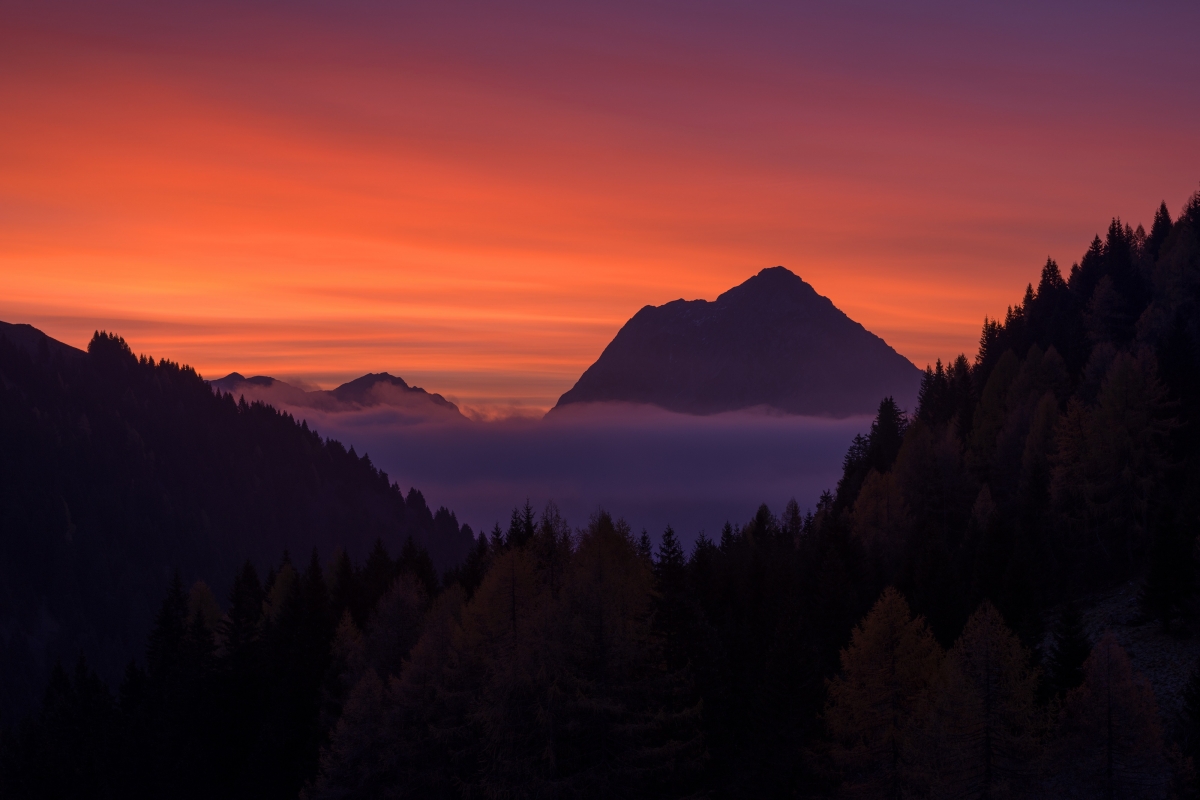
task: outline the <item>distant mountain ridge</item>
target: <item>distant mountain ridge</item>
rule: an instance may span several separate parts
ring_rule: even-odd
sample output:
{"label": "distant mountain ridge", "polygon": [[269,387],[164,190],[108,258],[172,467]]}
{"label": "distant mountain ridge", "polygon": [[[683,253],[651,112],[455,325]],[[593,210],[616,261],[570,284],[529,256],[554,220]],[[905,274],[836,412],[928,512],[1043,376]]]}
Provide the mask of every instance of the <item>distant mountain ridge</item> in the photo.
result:
{"label": "distant mountain ridge", "polygon": [[651,404],[682,413],[709,414],[765,406],[787,413],[840,417],[875,412],[882,398],[891,395],[905,407],[913,407],[923,372],[885,342],[843,313],[802,279],[781,266],[766,269],[713,300],[677,300],[658,306],[645,306],[624,325],[598,359],[558,401],[556,409],[575,403],[620,402]]}
{"label": "distant mountain ridge", "polygon": [[277,406],[314,409],[335,412],[382,406],[397,408],[408,414],[421,418],[466,420],[457,406],[440,395],[409,384],[401,378],[387,373],[370,373],[332,389],[309,391],[268,376],[256,376],[247,378],[234,371],[223,378],[211,381],[209,386],[237,397],[245,396],[249,400],[259,400]]}

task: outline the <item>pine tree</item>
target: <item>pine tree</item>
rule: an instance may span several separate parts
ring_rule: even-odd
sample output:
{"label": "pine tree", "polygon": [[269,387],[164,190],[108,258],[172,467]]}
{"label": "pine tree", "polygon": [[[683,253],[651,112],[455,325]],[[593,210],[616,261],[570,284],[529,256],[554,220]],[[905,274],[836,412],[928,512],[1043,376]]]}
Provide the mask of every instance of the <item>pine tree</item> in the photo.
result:
{"label": "pine tree", "polygon": [[688,660],[688,637],[692,623],[692,617],[686,582],[686,558],[672,528],[667,526],[661,539],[653,569],[657,594],[655,605],[655,625],[663,634],[666,644],[666,656],[668,668],[674,670],[682,668]]}
{"label": "pine tree", "polygon": [[789,543],[795,546],[805,531],[804,517],[794,496],[786,505],[780,523],[781,531]]}
{"label": "pine tree", "polygon": [[183,641],[186,633],[188,622],[188,607],[187,598],[182,589],[182,582],[178,571],[176,571],[169,586],[167,594],[156,618],[154,629],[150,635],[147,653],[147,666],[151,679],[157,681],[172,679],[181,667]]}
{"label": "pine tree", "polygon": [[[362,638],[362,654],[355,679],[366,669],[372,670],[385,680],[391,675],[399,675],[404,661],[420,635],[428,602],[428,597],[421,583],[410,575],[401,575],[382,598]],[[345,635],[351,635],[353,631],[346,631]]]}
{"label": "pine tree", "polygon": [[481,583],[489,568],[493,552],[486,534],[481,532],[477,538],[475,546],[468,555],[466,560],[459,571],[459,581],[462,586],[467,598],[470,599]]}
{"label": "pine tree", "polygon": [[1163,201],[1155,214],[1153,224],[1144,249],[1152,265],[1157,260],[1162,246],[1170,234],[1173,225],[1168,208]]}
{"label": "pine tree", "polygon": [[643,560],[645,564],[651,567],[653,566],[653,546],[647,530],[643,528],[639,537],[637,545],[637,550],[639,555]]}
{"label": "pine tree", "polygon": [[365,624],[370,611],[388,589],[396,574],[396,567],[380,539],[376,539],[375,543],[364,565],[362,572],[362,604],[358,617],[360,626]]}
{"label": "pine tree", "polygon": [[682,549],[672,527],[668,525],[664,532],[659,545],[657,556],[654,563],[654,573],[660,584],[665,587],[669,587],[673,591],[680,587],[683,575],[683,571],[686,560]]}
{"label": "pine tree", "polygon": [[524,547],[534,536],[536,529],[536,516],[529,500],[527,499],[523,508],[514,508],[512,514],[508,531],[506,535],[506,545],[510,547]]}
{"label": "pine tree", "polygon": [[834,507],[838,511],[852,507],[869,473],[873,470],[881,474],[889,471],[899,453],[908,425],[908,419],[890,395],[882,400],[868,435],[856,437],[844,460],[842,477],[838,484]]}
{"label": "pine tree", "polygon": [[550,501],[543,511],[535,531],[532,542],[537,568],[552,597],[556,598],[563,585],[565,575],[572,551],[571,529],[565,518],[562,517],[556,505]]}
{"label": "pine tree", "polygon": [[[694,779],[703,747],[699,732],[699,707],[688,704],[688,692],[677,673],[663,669],[663,654],[658,640],[652,634],[653,574],[641,564],[627,525],[600,514],[581,534],[557,617],[567,635],[563,643],[562,701],[558,705],[553,737],[557,771],[550,793],[586,797],[643,796],[678,793]],[[683,553],[669,528],[660,547],[658,565],[670,572],[683,566]]]}
{"label": "pine tree", "polygon": [[731,523],[726,521],[722,529],[719,545],[720,550],[724,553],[728,554],[734,547],[738,538]]}
{"label": "pine tree", "polygon": [[396,563],[396,575],[411,575],[421,584],[427,597],[435,597],[440,589],[440,583],[437,572],[427,550],[414,542],[412,537],[408,537]]}

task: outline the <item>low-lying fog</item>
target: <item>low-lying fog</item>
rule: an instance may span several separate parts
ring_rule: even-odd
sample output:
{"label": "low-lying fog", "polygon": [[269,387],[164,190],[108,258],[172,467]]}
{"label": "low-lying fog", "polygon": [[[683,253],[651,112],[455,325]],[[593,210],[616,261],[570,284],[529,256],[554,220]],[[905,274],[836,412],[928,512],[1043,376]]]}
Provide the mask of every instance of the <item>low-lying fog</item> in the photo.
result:
{"label": "low-lying fog", "polygon": [[643,406],[607,405],[566,408],[544,419],[483,422],[460,420],[415,422],[404,412],[384,406],[348,411],[289,408],[318,431],[366,454],[400,486],[420,488],[432,508],[445,505],[476,530],[506,527],[512,508],[528,499],[539,512],[551,499],[574,527],[585,524],[589,515],[601,507],[628,520],[636,532],[645,526],[656,538],[669,523],[688,544],[703,530],[716,539],[725,520],[744,523],[764,501],[777,513],[794,496],[803,510],[814,507],[822,489],[835,489],[843,457],[854,435],[870,428],[869,416],[832,420],[747,411],[698,418]]}

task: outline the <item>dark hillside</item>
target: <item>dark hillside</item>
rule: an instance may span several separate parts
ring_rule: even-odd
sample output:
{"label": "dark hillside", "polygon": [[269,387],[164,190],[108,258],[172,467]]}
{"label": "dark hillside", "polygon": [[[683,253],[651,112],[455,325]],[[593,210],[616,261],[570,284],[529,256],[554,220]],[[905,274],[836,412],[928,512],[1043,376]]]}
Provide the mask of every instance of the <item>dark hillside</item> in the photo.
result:
{"label": "dark hillside", "polygon": [[70,662],[82,652],[111,680],[139,650],[174,568],[189,582],[203,577],[223,598],[228,578],[248,558],[263,566],[287,549],[304,561],[315,546],[327,558],[340,546],[361,559],[378,537],[398,552],[408,536],[427,548],[440,569],[455,565],[464,557],[472,537],[445,508],[433,513],[417,490],[405,494],[369,461],[266,405],[236,403],[229,395],[219,396],[189,367],[134,356],[121,338],[97,333],[85,354],[54,341],[29,326],[0,327],[0,540],[0,712],[6,717],[32,706],[55,659]]}
{"label": "dark hillside", "polygon": [[1149,233],[1115,219],[1065,276],[1052,259],[1002,320],[986,320],[974,361],[964,357],[927,369],[913,419],[894,421],[894,410],[882,414],[870,436],[859,439],[849,454],[835,504],[856,538],[870,549],[883,578],[903,587],[939,633],[956,630],[981,600],[990,598],[1027,636],[1035,637],[1042,609],[1066,599],[1136,580],[1142,584],[1142,612],[1167,624],[1196,616],[1194,550],[1200,514],[1200,380],[1200,195],[1193,197],[1175,222],[1161,206]]}

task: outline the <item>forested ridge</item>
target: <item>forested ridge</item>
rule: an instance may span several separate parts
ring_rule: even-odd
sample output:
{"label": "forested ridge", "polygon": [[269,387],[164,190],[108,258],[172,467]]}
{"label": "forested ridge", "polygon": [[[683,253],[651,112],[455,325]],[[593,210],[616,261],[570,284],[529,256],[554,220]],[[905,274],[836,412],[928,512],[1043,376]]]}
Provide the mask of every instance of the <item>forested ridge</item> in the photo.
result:
{"label": "forested ridge", "polygon": [[140,652],[158,604],[176,568],[188,583],[204,577],[224,598],[234,571],[248,558],[264,568],[289,547],[305,557],[317,545],[330,554],[337,545],[362,558],[379,537],[398,550],[409,536],[429,550],[440,569],[461,561],[473,538],[445,508],[432,513],[418,491],[405,494],[369,461],[275,409],[214,393],[194,370],[168,361],[135,356],[120,337],[98,332],[85,352],[67,347],[26,326],[5,326],[0,331],[0,614],[0,725],[35,707],[54,661],[72,662],[82,651],[106,680],[116,681],[130,658]]}
{"label": "forested ridge", "polygon": [[172,584],[149,639],[144,666],[132,666],[115,696],[83,663],[55,674],[40,714],[7,732],[0,758],[4,787],[13,797],[36,796],[522,797],[1196,797],[1200,746],[1200,671],[1177,699],[1157,696],[1113,633],[1087,629],[1082,612],[1117,587],[1137,586],[1137,614],[1173,641],[1195,637],[1200,403],[1200,193],[1173,220],[1164,204],[1148,232],[1115,220],[1065,274],[1052,259],[1002,320],[985,320],[978,353],[930,366],[911,414],[884,398],[870,432],[853,442],[839,484],[805,513],[794,500],[777,515],[764,506],[749,520],[685,548],[669,528],[657,544],[602,511],[574,530],[550,507],[515,509],[508,527],[479,535],[465,563],[440,577],[416,543],[393,559],[382,544],[361,562],[342,553],[307,554],[302,569],[286,557],[263,578],[249,564],[220,603],[204,585]]}

